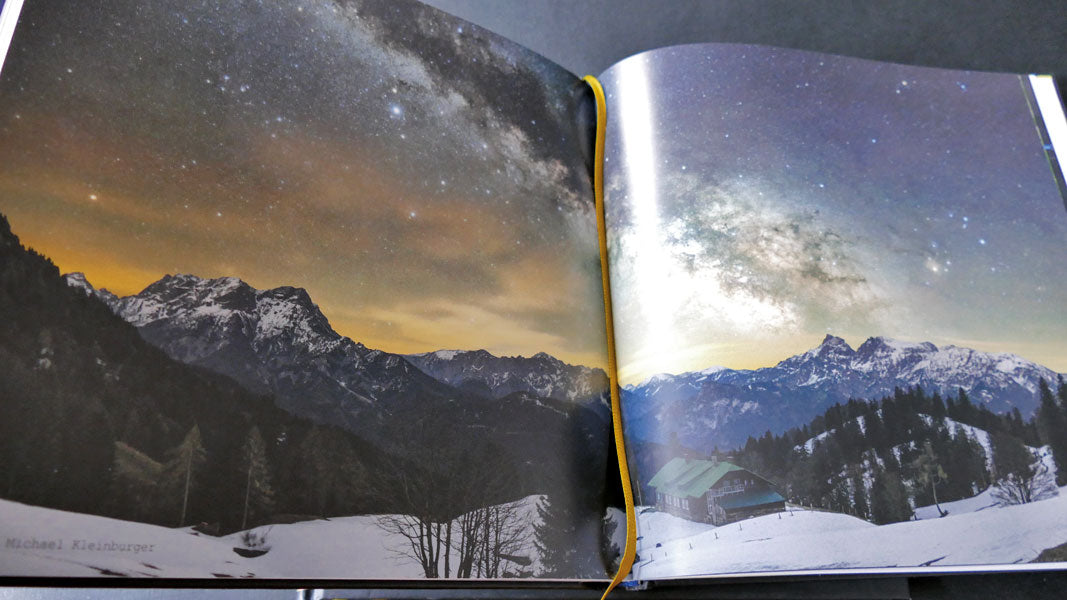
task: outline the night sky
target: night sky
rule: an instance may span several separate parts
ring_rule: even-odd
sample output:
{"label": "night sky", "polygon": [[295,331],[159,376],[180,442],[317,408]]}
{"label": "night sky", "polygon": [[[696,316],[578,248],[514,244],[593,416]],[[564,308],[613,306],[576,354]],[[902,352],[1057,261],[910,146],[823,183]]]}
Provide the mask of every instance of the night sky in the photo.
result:
{"label": "night sky", "polygon": [[575,95],[581,84],[573,75],[479,29],[412,2],[295,2],[115,1],[104,3],[27,0],[0,82],[0,208],[24,242],[53,259],[63,272],[84,271],[91,283],[122,295],[135,293],[167,273],[192,273],[203,277],[238,276],[257,288],[304,286],[338,331],[370,346],[396,352],[484,348],[499,354],[532,354],[543,350],[567,361],[603,367],[605,350],[598,256],[589,179],[575,137]]}
{"label": "night sky", "polygon": [[[716,365],[739,368],[765,367],[817,345],[827,332],[842,336],[855,347],[870,335],[960,345],[987,351],[1016,353],[1058,371],[1067,371],[1067,212],[1055,186],[1018,77],[909,67],[770,48],[699,45],[654,52],[623,61],[604,77],[615,119],[609,131],[608,199],[610,247],[622,383],[638,381],[654,373],[690,371]],[[642,90],[653,90],[651,103],[640,101]]]}

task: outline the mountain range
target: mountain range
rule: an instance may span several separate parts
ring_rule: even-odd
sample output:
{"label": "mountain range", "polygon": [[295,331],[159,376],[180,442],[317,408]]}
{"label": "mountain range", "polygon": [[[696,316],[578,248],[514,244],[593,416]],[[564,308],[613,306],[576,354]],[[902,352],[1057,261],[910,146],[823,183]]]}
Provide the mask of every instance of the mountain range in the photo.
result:
{"label": "mountain range", "polygon": [[[305,290],[291,286],[259,290],[234,277],[205,279],[190,275],[167,275],[135,295],[121,297],[93,287],[80,273],[66,275],[67,284],[105,302],[113,312],[137,328],[142,336],[177,360],[227,375],[254,392],[273,396],[283,409],[317,422],[337,424],[381,444],[396,436],[394,424],[417,419],[431,408],[445,416],[442,426],[474,429],[512,445],[533,425],[558,431],[564,423],[549,424],[543,419],[560,420],[580,409],[594,412],[577,419],[591,429],[608,420],[604,398],[608,378],[602,370],[565,363],[543,352],[530,357],[495,356],[484,350],[445,350],[404,356],[369,348],[335,332]],[[1058,373],[1012,354],[983,352],[967,348],[871,337],[854,349],[839,337],[828,335],[818,346],[766,368],[743,370],[715,367],[677,375],[661,374],[623,389],[626,429],[636,439],[665,442],[673,431],[685,445],[733,447],[767,431],[777,433],[806,422],[833,404],[853,398],[876,399],[916,385],[947,397],[964,388],[973,401],[999,413],[1016,408],[1028,416],[1036,408],[1038,380],[1055,380]],[[527,436],[520,445],[536,453],[538,442]]]}
{"label": "mountain range", "polygon": [[777,433],[806,422],[833,404],[855,398],[870,400],[893,394],[895,388],[923,387],[926,391],[954,397],[962,387],[974,401],[997,413],[1017,408],[1025,415],[1032,414],[1037,405],[1038,380],[1056,381],[1057,372],[1009,353],[989,353],[951,345],[939,347],[929,342],[914,343],[873,336],[854,349],[841,338],[828,334],[818,346],[765,369],[739,370],[717,367],[676,375],[658,374],[639,384],[624,387],[624,413],[628,433],[647,441],[666,441],[673,431],[683,443],[697,447],[736,447],[748,438],[769,431]]}
{"label": "mountain range", "polygon": [[[272,396],[282,409],[313,421],[338,425],[388,449],[401,442],[403,428],[432,414],[440,432],[471,430],[508,448],[522,448],[515,455],[540,457],[548,451],[547,438],[574,446],[564,438],[576,427],[587,429],[580,437],[608,443],[596,429],[611,419],[603,400],[607,387],[607,375],[599,369],[570,365],[543,353],[530,357],[497,357],[485,351],[445,351],[407,356],[370,348],[337,333],[304,288],[287,287],[260,290],[235,277],[207,279],[191,275],[166,275],[135,295],[120,297],[92,286],[80,272],[66,275],[67,284],[105,302],[114,313],[135,327],[143,338],[177,360],[231,377],[250,391]],[[584,448],[580,450],[601,453],[601,449]]]}
{"label": "mountain range", "polygon": [[569,365],[544,352],[538,353],[531,357],[513,356],[497,357],[484,350],[469,351],[449,350],[440,350],[435,352],[407,355],[407,359],[424,372],[448,384],[483,395],[500,398],[515,392],[525,392],[548,398],[571,401],[580,401],[599,394],[608,387],[608,376],[603,370],[577,365]]}

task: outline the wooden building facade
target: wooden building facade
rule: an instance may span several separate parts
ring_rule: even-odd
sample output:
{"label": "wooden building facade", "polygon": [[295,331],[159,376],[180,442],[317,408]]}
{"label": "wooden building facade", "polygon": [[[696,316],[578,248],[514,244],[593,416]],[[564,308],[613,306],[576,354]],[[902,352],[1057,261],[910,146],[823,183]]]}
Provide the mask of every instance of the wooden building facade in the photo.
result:
{"label": "wooden building facade", "polygon": [[748,470],[728,462],[679,458],[674,458],[658,471],[649,484],[656,492],[656,506],[661,510],[689,520],[720,525],[764,514],[778,512],[785,509],[785,500],[769,481]]}

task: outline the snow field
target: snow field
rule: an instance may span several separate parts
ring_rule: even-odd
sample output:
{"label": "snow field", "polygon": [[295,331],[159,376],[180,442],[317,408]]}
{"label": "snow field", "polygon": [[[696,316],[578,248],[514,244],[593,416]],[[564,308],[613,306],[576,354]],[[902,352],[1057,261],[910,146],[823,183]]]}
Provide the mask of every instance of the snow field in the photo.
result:
{"label": "snow field", "polygon": [[[976,496],[955,501],[940,503],[941,509],[948,512],[948,515],[956,516],[961,514],[979,511],[998,507],[997,502],[992,496],[992,488],[988,488]],[[915,508],[915,517],[920,520],[941,518],[935,505],[929,505]]]}
{"label": "snow field", "polygon": [[657,512],[639,514],[639,565],[634,576],[643,579],[768,571],[828,569],[1012,564],[1032,561],[1043,549],[1067,542],[1067,492],[1054,498],[1024,505],[984,509],[982,496],[946,505],[951,507],[949,517],[877,526],[857,518],[837,513],[801,510],[768,515],[719,527],[692,523]]}
{"label": "snow field", "polygon": [[[240,557],[232,551],[232,544],[223,539],[191,534],[184,530],[36,507],[0,499],[0,575],[21,576],[95,576],[117,574],[135,577],[207,578],[260,576],[262,570],[254,560]],[[99,546],[110,543],[126,546],[126,550],[98,550]],[[142,549],[135,551],[129,548],[134,546]]]}
{"label": "snow field", "polygon": [[[0,576],[115,576],[185,578],[311,578],[334,579],[423,579],[423,571],[417,561],[398,553],[408,543],[403,537],[381,531],[376,516],[344,517],[258,527],[253,531],[266,533],[267,555],[247,559],[236,554],[232,548],[244,546],[239,532],[221,538],[193,533],[187,528],[177,529],[32,506],[0,499]],[[534,562],[528,569],[539,572],[540,566],[533,542],[533,527],[538,521],[536,506],[541,497],[535,495],[519,500],[519,513],[530,534],[526,553]],[[111,550],[101,549],[110,543]]]}

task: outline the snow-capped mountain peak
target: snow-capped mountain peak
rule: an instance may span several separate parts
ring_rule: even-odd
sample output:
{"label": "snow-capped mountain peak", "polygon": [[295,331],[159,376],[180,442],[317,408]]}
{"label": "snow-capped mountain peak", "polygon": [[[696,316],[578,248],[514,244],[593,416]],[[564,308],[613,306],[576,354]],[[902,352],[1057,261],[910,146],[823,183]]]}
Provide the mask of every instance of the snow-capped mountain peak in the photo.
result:
{"label": "snow-capped mountain peak", "polygon": [[87,296],[95,296],[110,306],[119,299],[107,289],[96,289],[89,283],[83,272],[72,272],[63,276],[67,286],[80,290]]}
{"label": "snow-capped mountain peak", "polygon": [[815,360],[824,361],[838,361],[847,360],[853,357],[856,353],[843,338],[827,334],[819,345],[801,354],[786,359],[780,362],[778,367],[788,368],[795,365],[800,365]]}
{"label": "snow-capped mountain peak", "polygon": [[635,405],[640,405],[640,416],[629,419],[637,436],[655,440],[667,421],[675,424],[682,439],[726,445],[743,442],[748,435],[759,435],[769,429],[775,433],[806,422],[836,402],[846,403],[851,398],[874,400],[894,393],[894,389],[921,386],[928,392],[938,391],[943,397],[956,396],[960,388],[966,391],[972,401],[982,404],[994,412],[1004,412],[1016,407],[1025,415],[1031,414],[1038,404],[1036,393],[1040,379],[1055,381],[1058,373],[1013,354],[985,352],[951,345],[939,347],[932,343],[904,341],[881,336],[869,338],[854,351],[841,337],[827,335],[818,346],[781,361],[776,366],[752,370],[717,369],[710,373],[694,372],[671,376],[656,376],[641,384],[626,388]]}
{"label": "snow-capped mountain peak", "polygon": [[666,383],[675,379],[678,375],[667,373],[658,373],[649,377],[641,383],[634,387],[646,386]]}
{"label": "snow-capped mountain peak", "polygon": [[568,364],[545,352],[540,352],[530,357],[516,356],[496,356],[483,349],[469,351],[440,351],[406,356],[414,365],[432,377],[456,387],[494,398],[501,398],[516,392],[532,393],[543,397],[572,401],[581,401],[600,394],[607,389],[607,376],[603,370]]}
{"label": "snow-capped mountain peak", "polygon": [[91,286],[82,272],[72,272],[63,276],[68,286],[83,290],[88,295],[97,290]]}
{"label": "snow-capped mountain peak", "polygon": [[[287,286],[259,291],[237,277],[206,279],[186,274],[164,276],[136,295],[120,299],[112,307],[115,312],[139,328],[150,328],[157,323],[165,323],[168,330],[177,328],[187,332],[202,331],[209,337],[213,335],[227,337],[239,335],[255,348],[275,344],[300,348],[304,352],[317,353],[328,352],[342,342],[342,337],[333,330],[328,321],[304,289]],[[185,362],[196,362],[203,357],[183,351],[177,358]],[[212,352],[209,345],[196,344],[204,351]]]}
{"label": "snow-capped mountain peak", "polygon": [[436,358],[440,360],[452,360],[461,350],[439,350],[434,352],[425,354],[432,354]]}
{"label": "snow-capped mountain peak", "polygon": [[881,336],[868,338],[857,350],[857,354],[866,358],[878,357],[884,359],[898,361],[911,354],[937,352],[939,348],[930,342],[917,343],[901,341]]}
{"label": "snow-capped mountain peak", "polygon": [[[106,300],[112,311],[138,328],[141,336],[180,362],[202,366],[230,377],[255,392],[273,395],[284,409],[312,419],[358,429],[361,411],[386,399],[452,396],[454,391],[425,375],[400,356],[371,349],[335,332],[305,289],[288,286],[260,290],[235,277],[208,279],[186,274],[167,275],[135,295]],[[67,282],[84,290],[93,290],[84,277],[71,276]]]}

